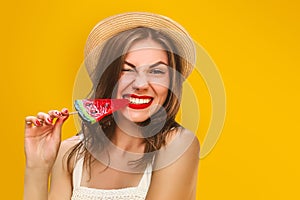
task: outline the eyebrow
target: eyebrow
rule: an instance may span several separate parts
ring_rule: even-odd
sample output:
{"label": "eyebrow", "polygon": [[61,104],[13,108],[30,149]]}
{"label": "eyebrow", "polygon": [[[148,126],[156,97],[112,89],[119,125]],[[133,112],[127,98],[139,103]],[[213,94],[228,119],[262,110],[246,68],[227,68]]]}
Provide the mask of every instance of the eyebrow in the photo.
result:
{"label": "eyebrow", "polygon": [[[158,61],[160,62],[157,62],[149,66],[149,68],[152,68],[157,66],[161,64],[168,66],[167,64],[162,61]],[[129,61],[124,61],[125,64],[128,65],[133,68],[137,68],[136,67],[134,64],[127,62]]]}

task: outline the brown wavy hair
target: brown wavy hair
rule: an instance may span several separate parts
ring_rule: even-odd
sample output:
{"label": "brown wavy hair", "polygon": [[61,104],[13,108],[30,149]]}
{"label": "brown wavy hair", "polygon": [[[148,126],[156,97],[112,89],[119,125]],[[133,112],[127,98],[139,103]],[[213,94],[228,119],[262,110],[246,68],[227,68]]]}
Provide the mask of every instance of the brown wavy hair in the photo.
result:
{"label": "brown wavy hair", "polygon": [[[179,109],[182,90],[183,77],[178,75],[182,73],[182,58],[176,54],[177,48],[172,40],[165,34],[161,31],[143,27],[138,27],[120,33],[108,40],[104,45],[102,50],[94,73],[91,77],[94,84],[89,97],[96,98],[114,98],[114,89],[117,85],[127,53],[133,44],[141,40],[150,39],[159,44],[164,48],[167,54],[170,67],[175,70],[170,70],[169,76],[170,80],[168,95],[161,109],[156,112],[153,116],[145,121],[136,124],[142,127],[142,134],[144,137],[145,150],[144,148],[144,156],[140,159],[132,162],[138,165],[144,164],[151,161],[156,151],[166,144],[166,138],[172,129],[177,129],[180,125],[175,121],[175,117]],[[67,159],[68,171],[72,173],[71,157],[75,157],[75,161],[84,156],[85,165],[90,170],[90,164],[96,159],[91,155],[90,151],[104,151],[107,144],[107,138],[111,139],[115,131],[116,125],[113,114],[104,118],[97,123],[93,124],[82,123],[82,128],[79,134],[83,134],[83,139],[68,151]]]}

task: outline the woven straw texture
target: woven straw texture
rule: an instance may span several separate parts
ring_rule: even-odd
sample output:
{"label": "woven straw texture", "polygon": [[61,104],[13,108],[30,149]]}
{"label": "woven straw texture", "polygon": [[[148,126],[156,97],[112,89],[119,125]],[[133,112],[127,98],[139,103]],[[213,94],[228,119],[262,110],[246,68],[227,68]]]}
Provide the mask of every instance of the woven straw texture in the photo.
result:
{"label": "woven straw texture", "polygon": [[185,29],[181,25],[167,17],[155,14],[143,12],[131,12],[113,16],[105,19],[101,21],[93,28],[88,37],[86,42],[85,51],[84,49],[85,57],[85,63],[88,73],[92,74],[97,64],[97,61],[102,49],[103,44],[109,39],[115,35],[121,32],[131,29],[139,27],[145,27],[154,29],[160,31],[171,38],[178,49],[178,52],[174,52],[183,58],[183,69],[182,74],[185,79],[191,72],[195,63],[195,47],[193,42],[191,38]]}

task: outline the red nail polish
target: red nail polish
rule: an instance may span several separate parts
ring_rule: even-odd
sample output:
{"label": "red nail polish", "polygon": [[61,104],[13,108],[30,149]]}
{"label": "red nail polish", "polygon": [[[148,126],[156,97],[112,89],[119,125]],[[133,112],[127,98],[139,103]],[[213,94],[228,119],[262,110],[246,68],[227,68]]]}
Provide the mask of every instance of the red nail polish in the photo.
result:
{"label": "red nail polish", "polygon": [[66,108],[63,112],[67,114],[68,112],[68,110]]}
{"label": "red nail polish", "polygon": [[51,118],[47,118],[47,121],[51,123],[53,122]]}
{"label": "red nail polish", "polygon": [[36,120],[36,125],[38,126],[42,125],[41,124],[39,120]]}

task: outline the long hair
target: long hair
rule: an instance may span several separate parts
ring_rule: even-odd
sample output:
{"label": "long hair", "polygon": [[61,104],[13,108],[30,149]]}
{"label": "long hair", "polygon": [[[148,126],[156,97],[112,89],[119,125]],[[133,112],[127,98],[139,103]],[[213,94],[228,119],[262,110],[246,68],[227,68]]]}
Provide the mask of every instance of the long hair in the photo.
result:
{"label": "long hair", "polygon": [[[165,34],[161,31],[143,27],[138,27],[120,33],[108,40],[104,45],[102,50],[94,73],[91,81],[95,82],[89,97],[96,98],[114,98],[114,89],[118,83],[127,52],[133,44],[141,40],[150,39],[160,44],[167,54],[169,65],[174,70],[169,70],[170,83],[167,97],[162,107],[150,118],[145,121],[136,124],[142,127],[142,133],[145,145],[144,152],[144,156],[140,159],[132,162],[138,165],[147,163],[151,161],[156,151],[166,144],[166,138],[171,130],[178,128],[179,124],[175,122],[175,117],[179,109],[182,90],[183,77],[177,75],[182,73],[182,58],[175,52],[178,52],[172,40]],[[68,171],[72,171],[70,159],[74,156],[76,160],[83,156],[86,164],[90,169],[90,164],[95,160],[89,151],[105,151],[107,143],[104,139],[111,139],[115,131],[116,125],[113,114],[104,118],[97,123],[91,125],[83,123],[81,131],[83,135],[83,139],[71,149],[68,154],[67,161]],[[106,135],[100,134],[102,132]]]}

